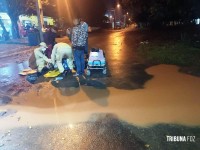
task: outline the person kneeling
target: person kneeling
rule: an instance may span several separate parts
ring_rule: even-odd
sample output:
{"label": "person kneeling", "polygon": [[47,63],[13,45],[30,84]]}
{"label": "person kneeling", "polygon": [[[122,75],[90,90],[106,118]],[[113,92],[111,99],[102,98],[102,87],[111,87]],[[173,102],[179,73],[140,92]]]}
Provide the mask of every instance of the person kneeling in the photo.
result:
{"label": "person kneeling", "polygon": [[47,65],[51,63],[51,59],[48,59],[44,52],[46,52],[44,51],[48,48],[47,47],[46,43],[42,42],[38,45],[40,46],[34,50],[35,57],[36,61],[37,69],[39,73],[44,74],[48,71],[48,69]]}

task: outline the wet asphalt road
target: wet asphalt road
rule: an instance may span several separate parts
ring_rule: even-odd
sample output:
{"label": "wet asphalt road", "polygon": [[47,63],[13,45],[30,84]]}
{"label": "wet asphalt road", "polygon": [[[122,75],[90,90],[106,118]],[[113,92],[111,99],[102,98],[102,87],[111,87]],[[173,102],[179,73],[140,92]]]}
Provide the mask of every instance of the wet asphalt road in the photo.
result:
{"label": "wet asphalt road", "polygon": [[[148,80],[152,78],[152,76],[147,74],[144,70],[149,66],[146,65],[141,63],[141,62],[137,56],[135,51],[139,43],[143,41],[143,37],[135,32],[135,29],[133,27],[128,29],[116,31],[100,30],[89,34],[89,49],[94,48],[98,48],[102,49],[105,53],[107,64],[107,74],[103,76],[102,70],[92,70],[91,76],[79,77],[79,81],[81,85],[86,85],[93,86],[97,88],[108,87],[114,87],[120,89],[130,89],[128,90],[143,88],[144,83]],[[59,40],[59,42],[67,42],[69,41],[65,38]],[[62,82],[60,86],[64,87],[63,86],[64,82]],[[73,85],[76,87],[77,83]],[[68,81],[68,85],[71,80],[67,81]],[[72,78],[69,75],[68,78]],[[40,78],[40,83],[42,80]],[[59,85],[56,86],[59,87]]]}
{"label": "wet asphalt road", "polygon": [[[94,32],[89,34],[89,48],[93,47],[103,49],[106,55],[107,67],[107,75],[103,75],[101,71],[92,71],[92,75],[89,77],[86,76],[80,79],[81,84],[90,85],[97,87],[101,85],[108,87],[114,87],[120,89],[134,89],[143,88],[144,83],[153,77],[149,75],[144,71],[147,67],[146,65],[140,63],[135,52],[135,50],[139,42],[143,40],[141,36],[136,34],[135,33],[133,28],[129,28],[129,29],[117,31],[112,31],[103,30]],[[22,91],[26,91],[31,86],[25,82],[25,77],[19,76],[18,73],[22,70],[28,67],[27,61],[25,60],[22,62],[14,60],[11,56],[6,58],[1,58],[1,63],[5,63],[9,62],[9,64],[0,68],[0,85],[1,93],[3,92],[12,95],[16,95]],[[62,38],[57,40],[60,42],[69,42],[67,38]],[[46,81],[46,79],[42,77],[35,82],[37,83]],[[77,83],[69,83],[73,86],[77,86]],[[28,51],[28,52],[30,56],[30,51]]]}
{"label": "wet asphalt road", "polygon": [[[97,121],[89,121],[85,123],[74,124],[73,127],[66,127],[61,125],[57,126],[47,126],[34,128],[32,129],[28,128],[28,130],[24,128],[11,130],[8,134],[4,131],[0,133],[0,149],[19,150],[25,149],[30,150],[45,150],[54,149],[52,150],[63,149],[106,149],[135,149],[139,150],[146,149],[144,141],[143,142],[122,125],[120,121],[112,115],[98,116],[93,115],[92,119]],[[78,79],[69,74],[62,81],[58,82],[52,81],[52,85],[60,89],[60,93],[63,95],[68,96],[63,88],[76,87],[76,88],[82,85],[91,86],[98,88],[104,89],[108,87],[113,87],[121,89],[131,89],[142,88],[145,81],[152,77],[144,72],[146,66],[138,63],[137,58],[134,51],[139,38],[130,38],[132,35],[130,30],[117,31],[117,32],[101,30],[97,32],[89,34],[89,48],[93,47],[103,49],[106,55],[106,58],[108,71],[107,75],[103,75],[101,71],[94,71],[90,77],[84,76]],[[26,81],[26,77],[20,76],[18,74],[21,70],[26,69],[28,66],[27,60],[22,61],[14,60],[11,56],[6,58],[1,58],[1,62],[4,62],[6,65],[0,68],[0,105],[4,105],[9,104],[12,100],[9,96],[14,96],[31,88],[31,84]],[[12,111],[8,112],[1,111],[0,117],[5,117],[11,113],[11,115],[17,113]],[[41,76],[35,83],[40,83],[52,80],[53,79],[47,79]],[[70,42],[65,38],[63,38],[58,40],[64,42]],[[78,134],[74,134],[75,131]]]}
{"label": "wet asphalt road", "polygon": [[149,75],[144,71],[147,67],[146,65],[140,63],[140,62],[135,52],[138,45],[143,39],[133,31],[131,30],[133,28],[128,29],[116,32],[111,31],[109,32],[103,31],[99,33],[98,32],[93,34],[89,40],[89,46],[99,48],[104,50],[105,52],[108,69],[108,73],[106,77],[106,78],[100,73],[95,74],[93,71],[93,75],[89,78],[91,79],[98,78],[98,81],[102,81],[104,83],[109,87],[114,87],[120,89],[132,89],[143,88],[144,83],[152,77]]}
{"label": "wet asphalt road", "polygon": [[[111,150],[142,150],[146,149],[155,150],[162,150],[166,149],[175,150],[179,150],[198,149],[200,146],[200,128],[191,128],[175,125],[158,125],[147,128],[141,128],[128,123],[125,121],[121,120],[113,114],[93,114],[88,121],[74,124],[63,124],[49,126],[45,125],[43,126],[14,128],[8,131],[0,131],[0,149],[5,150],[76,150]],[[105,51],[108,69],[108,74],[104,75],[98,71],[94,71],[90,77],[84,76],[78,79],[69,74],[60,82],[52,82],[52,85],[58,88],[63,96],[72,96],[70,95],[65,95],[66,93],[64,89],[71,87],[78,87],[82,85],[91,86],[98,88],[114,87],[120,89],[132,90],[140,88],[143,88],[144,83],[153,77],[145,72],[145,70],[148,66],[141,63],[135,52],[137,46],[144,38],[130,29],[126,30],[118,31],[99,31],[90,34],[89,43],[89,48],[94,47],[103,49]],[[13,100],[8,98],[11,95],[16,95],[31,88],[31,84],[27,82],[25,78],[18,75],[18,72],[28,66],[27,61],[20,63],[16,63],[9,60],[9,65],[0,68],[0,102],[5,105]],[[166,135],[194,135],[197,137],[195,143],[188,142],[184,143],[170,143],[166,142]],[[16,112],[12,111],[4,112],[0,111],[0,119],[6,117],[12,117]],[[47,82],[51,80],[41,77],[35,82],[38,83]],[[68,42],[66,38],[60,39],[58,41]],[[8,61],[4,58],[5,63]]]}
{"label": "wet asphalt road", "polygon": [[[56,125],[51,126],[51,125],[28,127],[24,127],[12,129],[4,132],[0,131],[0,149],[3,150],[198,150],[200,146],[200,128],[192,128],[176,125],[159,124],[148,128],[137,127],[119,119],[118,117],[113,114],[102,114],[96,113],[98,114],[92,114],[88,121],[74,124]],[[179,142],[167,142],[166,135],[171,135],[178,136],[176,135],[184,136],[191,135],[195,136],[195,141]]]}
{"label": "wet asphalt road", "polygon": [[[135,51],[139,43],[143,41],[143,37],[135,32],[135,28],[130,28],[124,30],[114,31],[102,30],[94,32],[89,34],[89,49],[94,48],[98,48],[102,49],[105,53],[107,64],[107,74],[103,75],[101,70],[92,70],[91,76],[79,77],[79,81],[81,85],[85,85],[92,86],[97,88],[110,87],[114,87],[120,89],[127,89],[129,90],[143,88],[144,83],[152,78],[152,76],[148,74],[144,71],[148,66],[141,63],[141,60],[137,56]],[[64,42],[68,41],[64,38],[58,41]],[[63,86],[62,82],[60,86],[64,87]]]}

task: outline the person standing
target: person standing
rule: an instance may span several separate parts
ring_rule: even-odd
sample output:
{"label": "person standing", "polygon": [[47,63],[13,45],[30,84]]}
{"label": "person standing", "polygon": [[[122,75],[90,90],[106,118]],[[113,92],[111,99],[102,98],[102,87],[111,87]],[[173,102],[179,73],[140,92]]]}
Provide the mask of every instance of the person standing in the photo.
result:
{"label": "person standing", "polygon": [[86,32],[87,36],[85,48],[84,52],[87,56],[88,54],[88,24],[82,19],[80,19],[80,23],[85,32]]}
{"label": "person standing", "polygon": [[48,37],[49,45],[53,46],[51,47],[53,48],[56,43],[56,40],[57,32],[54,27],[51,27],[49,33]]}
{"label": "person standing", "polygon": [[47,33],[47,45],[48,47],[46,51],[46,54],[48,58],[51,58],[52,50],[54,46],[56,43],[56,37],[57,33],[55,29],[53,27],[49,27],[51,28],[47,31],[46,35]]}
{"label": "person standing", "polygon": [[51,58],[53,66],[54,65],[56,64],[58,68],[60,73],[64,73],[65,74],[64,70],[65,72],[65,70],[62,63],[62,61],[65,57],[67,60],[67,64],[70,70],[74,69],[73,68],[73,54],[71,46],[67,45],[69,44],[63,43],[56,43],[58,44],[54,45],[54,47],[52,51]]}
{"label": "person standing", "polygon": [[77,76],[85,74],[84,73],[85,64],[84,55],[85,47],[87,39],[87,34],[81,25],[78,19],[74,19],[73,22],[75,26],[74,26],[72,30],[71,37],[72,47],[74,51],[74,56],[76,67],[76,74],[73,76]]}

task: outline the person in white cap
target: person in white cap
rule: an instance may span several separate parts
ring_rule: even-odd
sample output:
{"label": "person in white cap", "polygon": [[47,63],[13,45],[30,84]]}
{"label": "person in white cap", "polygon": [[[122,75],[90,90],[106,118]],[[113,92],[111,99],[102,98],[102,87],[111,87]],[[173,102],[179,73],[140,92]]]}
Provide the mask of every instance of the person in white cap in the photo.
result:
{"label": "person in white cap", "polygon": [[51,63],[51,59],[48,59],[44,52],[46,52],[44,51],[48,48],[47,47],[46,43],[42,42],[38,45],[40,46],[34,50],[35,57],[36,61],[36,65],[37,65],[38,72],[42,72],[42,70],[46,67],[48,63]]}
{"label": "person in white cap", "polygon": [[51,57],[52,63],[53,65],[57,65],[58,68],[60,73],[64,73],[65,70],[62,63],[62,61],[65,57],[67,59],[67,63],[70,70],[74,69],[73,68],[73,54],[71,46],[65,43],[57,43],[54,47],[52,51],[52,53]]}

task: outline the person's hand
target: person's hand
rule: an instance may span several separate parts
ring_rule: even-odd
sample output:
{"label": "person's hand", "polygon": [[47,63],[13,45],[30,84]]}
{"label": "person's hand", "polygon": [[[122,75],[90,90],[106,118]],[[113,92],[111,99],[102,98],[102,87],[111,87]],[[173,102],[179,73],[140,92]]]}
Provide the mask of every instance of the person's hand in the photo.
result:
{"label": "person's hand", "polygon": [[48,63],[47,66],[48,69],[50,70],[54,70],[54,65],[52,63]]}
{"label": "person's hand", "polygon": [[71,34],[71,31],[69,27],[67,30],[67,34]]}
{"label": "person's hand", "polygon": [[57,63],[56,65],[55,63],[54,68],[58,68]]}

